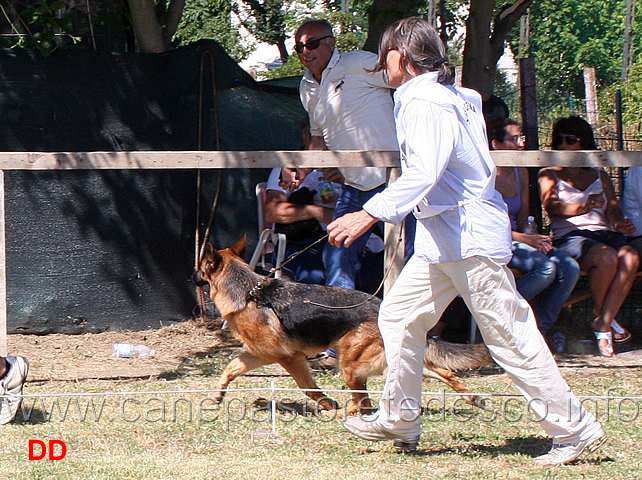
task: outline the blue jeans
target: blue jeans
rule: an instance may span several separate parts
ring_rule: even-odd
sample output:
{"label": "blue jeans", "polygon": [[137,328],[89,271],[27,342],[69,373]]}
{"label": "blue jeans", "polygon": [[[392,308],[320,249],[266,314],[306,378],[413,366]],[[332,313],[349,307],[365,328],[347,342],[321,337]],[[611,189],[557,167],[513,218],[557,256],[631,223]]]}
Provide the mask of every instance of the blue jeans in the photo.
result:
{"label": "blue jeans", "polygon": [[[326,276],[326,285],[336,286],[348,289],[355,289],[359,255],[364,248],[373,228],[357,239],[348,247],[335,247],[328,243],[323,249],[323,260]],[[368,191],[362,191],[350,186],[344,186],[341,197],[337,201],[334,214],[335,219],[349,213],[360,211],[365,203],[373,196],[384,189],[384,185]]]}
{"label": "blue jeans", "polygon": [[573,290],[580,274],[580,267],[575,260],[561,251],[555,248],[547,255],[523,243],[513,242],[513,256],[508,266],[523,272],[524,276],[517,281],[517,289],[524,298],[529,300],[547,289],[547,298],[534,310],[540,330],[544,336],[556,322],[563,305]]}
{"label": "blue jeans", "polygon": [[[327,240],[323,241],[311,248],[300,254],[307,246],[315,242],[317,238],[314,237],[287,244],[285,259],[288,263],[283,267],[283,271],[294,281],[309,284],[325,284],[326,279],[322,256]],[[360,251],[356,267],[356,288],[367,293],[374,293],[380,285],[383,274],[383,264],[382,260],[383,254],[376,254],[368,250]],[[276,262],[276,253],[274,253],[272,262]]]}
{"label": "blue jeans", "polygon": [[[318,240],[318,237],[312,237],[293,243],[287,242],[284,262],[289,261],[283,268],[284,272],[292,279],[297,282],[309,284],[325,284],[325,272],[322,260],[322,252],[328,240],[323,241],[301,254],[298,254],[309,245]],[[274,254],[273,263],[276,259],[276,254]],[[297,255],[293,260],[289,259]]]}

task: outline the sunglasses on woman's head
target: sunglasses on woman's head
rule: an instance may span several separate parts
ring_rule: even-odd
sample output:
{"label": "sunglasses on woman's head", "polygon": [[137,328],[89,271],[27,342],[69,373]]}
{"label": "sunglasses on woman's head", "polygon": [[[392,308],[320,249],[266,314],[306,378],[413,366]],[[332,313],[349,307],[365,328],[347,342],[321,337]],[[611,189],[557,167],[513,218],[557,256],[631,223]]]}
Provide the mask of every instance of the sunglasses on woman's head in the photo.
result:
{"label": "sunglasses on woman's head", "polygon": [[573,135],[569,135],[559,134],[556,137],[556,143],[557,145],[561,145],[562,143],[566,143],[569,145],[574,145],[580,142],[581,142],[581,138],[577,136]]}
{"label": "sunglasses on woman's head", "polygon": [[332,38],[332,35],[327,35],[320,38],[311,40],[306,43],[299,43],[295,44],[294,48],[297,53],[303,53],[305,47],[306,48],[311,51],[317,49],[320,45],[321,41],[328,38]]}

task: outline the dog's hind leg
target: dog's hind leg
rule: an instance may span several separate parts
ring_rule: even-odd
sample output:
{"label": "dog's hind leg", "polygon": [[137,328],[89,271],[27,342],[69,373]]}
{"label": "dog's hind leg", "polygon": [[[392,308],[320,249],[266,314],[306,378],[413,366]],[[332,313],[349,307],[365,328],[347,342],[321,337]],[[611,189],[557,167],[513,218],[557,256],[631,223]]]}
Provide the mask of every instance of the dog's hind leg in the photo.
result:
{"label": "dog's hind leg", "polygon": [[275,362],[260,358],[248,352],[244,352],[230,362],[220,376],[216,390],[221,390],[212,395],[215,402],[220,403],[225,395],[225,390],[227,387],[235,378],[261,366],[270,364]]}
{"label": "dog's hind leg", "polygon": [[314,381],[309,369],[305,355],[298,355],[297,357],[284,359],[278,362],[292,377],[295,381],[298,387],[304,390],[304,392],[308,397],[317,402],[322,410],[337,411],[338,405],[335,401],[328,397],[322,392]]}
{"label": "dog's hind leg", "polygon": [[369,376],[381,373],[385,367],[385,359],[382,340],[375,322],[369,322],[360,326],[343,336],[338,343],[338,348],[341,373],[349,389],[353,390],[352,400],[345,410],[345,415],[353,415],[359,413],[371,413],[375,408],[366,391]]}
{"label": "dog's hind leg", "polygon": [[423,376],[427,378],[434,378],[450,386],[452,389],[461,394],[465,401],[470,404],[484,409],[485,405],[482,399],[479,395],[475,395],[471,390],[462,383],[452,371],[434,366],[425,366],[423,372]]}

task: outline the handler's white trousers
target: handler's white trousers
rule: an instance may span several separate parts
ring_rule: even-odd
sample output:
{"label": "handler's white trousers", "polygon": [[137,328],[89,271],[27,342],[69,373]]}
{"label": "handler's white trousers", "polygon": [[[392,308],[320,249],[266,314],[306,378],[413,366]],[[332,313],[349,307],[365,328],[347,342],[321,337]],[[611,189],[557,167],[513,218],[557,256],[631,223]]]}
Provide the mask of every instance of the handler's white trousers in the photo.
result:
{"label": "handler's white trousers", "polygon": [[381,305],[378,324],[383,338],[388,369],[384,390],[379,406],[379,420],[388,428],[404,436],[419,433],[423,361],[427,331],[435,325],[450,302],[459,294],[472,312],[485,342],[493,358],[506,372],[528,402],[531,410],[529,418],[538,419],[545,431],[558,443],[570,443],[580,441],[594,434],[600,426],[594,416],[583,408],[562,377],[546,343],[538,329],[534,315],[528,303],[517,292],[512,274],[505,266],[483,257],[473,257],[456,262],[432,264],[412,256]]}

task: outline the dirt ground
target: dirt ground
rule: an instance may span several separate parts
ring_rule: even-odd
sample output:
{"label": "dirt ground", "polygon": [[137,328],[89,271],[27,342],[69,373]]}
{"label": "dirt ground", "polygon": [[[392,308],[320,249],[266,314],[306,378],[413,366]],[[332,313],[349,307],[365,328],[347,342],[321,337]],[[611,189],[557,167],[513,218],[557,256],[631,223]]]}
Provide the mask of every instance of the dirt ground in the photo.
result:
{"label": "dirt ground", "polygon": [[[30,335],[8,335],[8,355],[22,355],[30,360],[29,381],[74,381],[86,379],[120,379],[154,377],[175,374],[200,374],[200,369],[194,360],[205,356],[238,351],[240,346],[226,331],[220,329],[220,319],[206,321],[193,319],[160,328],[142,331],[90,333],[81,335],[51,334],[42,336]],[[642,364],[642,350],[640,344],[628,344],[618,348],[618,355],[612,359],[605,359],[591,353],[593,348],[589,343],[587,353],[576,355],[559,355],[557,359],[560,367],[569,368],[590,366],[612,368],[620,366],[637,367]],[[144,344],[156,350],[155,354],[148,358],[117,358],[112,355],[112,345],[116,343]]]}
{"label": "dirt ground", "polygon": [[[196,368],[192,363],[194,359],[224,351],[239,348],[239,344],[224,331],[220,330],[221,320],[215,319],[210,321],[196,320],[189,320],[161,328],[137,331],[90,333],[80,335],[52,334],[42,336],[13,334],[8,336],[8,354],[26,356],[30,362],[29,380],[34,381],[135,378],[152,377],[180,372],[185,373]],[[117,343],[142,344],[154,349],[156,354],[148,358],[117,358],[112,355],[112,345]]]}

